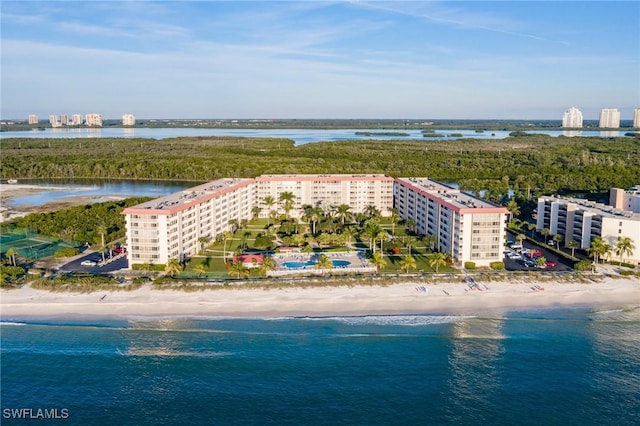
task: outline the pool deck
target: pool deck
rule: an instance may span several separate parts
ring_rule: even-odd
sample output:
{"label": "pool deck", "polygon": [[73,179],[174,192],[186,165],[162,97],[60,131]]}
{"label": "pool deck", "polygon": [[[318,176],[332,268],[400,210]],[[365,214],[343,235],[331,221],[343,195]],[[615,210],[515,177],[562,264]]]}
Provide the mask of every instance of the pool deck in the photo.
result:
{"label": "pool deck", "polygon": [[[279,277],[291,275],[321,275],[341,273],[347,274],[350,273],[374,273],[378,270],[364,256],[361,252],[355,251],[349,252],[311,253],[280,253],[273,256],[276,263],[276,269],[268,272],[267,275],[273,277]],[[317,268],[314,266],[308,266],[296,268],[289,268],[283,265],[286,262],[307,262],[318,257],[321,254],[325,254],[332,260],[343,260],[351,263],[348,265],[330,268]]]}

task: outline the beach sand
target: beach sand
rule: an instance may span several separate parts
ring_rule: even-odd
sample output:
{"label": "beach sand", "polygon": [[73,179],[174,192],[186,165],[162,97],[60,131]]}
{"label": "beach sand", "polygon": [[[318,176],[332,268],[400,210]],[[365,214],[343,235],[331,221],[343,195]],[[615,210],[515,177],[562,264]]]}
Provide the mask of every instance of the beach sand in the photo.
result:
{"label": "beach sand", "polygon": [[[508,283],[504,282],[478,283],[481,290],[472,290],[465,284],[416,284],[410,282],[385,286],[354,286],[280,289],[276,286],[267,290],[233,288],[192,292],[168,290],[153,290],[150,285],[128,292],[103,292],[87,294],[56,293],[28,288],[0,291],[0,315],[3,320],[30,317],[65,317],[106,316],[115,317],[142,316],[204,316],[238,318],[264,318],[302,316],[345,316],[423,314],[444,314],[477,315],[515,310],[581,306],[599,307],[603,309],[613,309],[628,306],[640,306],[640,280],[636,278],[609,278],[593,283],[546,282]],[[535,289],[536,284],[545,290]]]}

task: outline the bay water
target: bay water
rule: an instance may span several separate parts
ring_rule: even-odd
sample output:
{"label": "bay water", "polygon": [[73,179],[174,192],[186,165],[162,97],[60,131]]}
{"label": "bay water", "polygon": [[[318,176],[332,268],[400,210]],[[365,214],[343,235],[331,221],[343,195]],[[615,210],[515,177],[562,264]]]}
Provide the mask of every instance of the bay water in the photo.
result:
{"label": "bay water", "polygon": [[[16,413],[27,413],[31,417],[53,413],[65,418],[63,424],[104,425],[454,425],[637,425],[640,418],[640,307],[600,311],[589,308],[530,310],[479,316],[426,315],[255,319],[164,317],[2,319],[1,331],[2,424],[34,424],[34,419],[18,420]],[[62,421],[39,419],[40,425]]]}

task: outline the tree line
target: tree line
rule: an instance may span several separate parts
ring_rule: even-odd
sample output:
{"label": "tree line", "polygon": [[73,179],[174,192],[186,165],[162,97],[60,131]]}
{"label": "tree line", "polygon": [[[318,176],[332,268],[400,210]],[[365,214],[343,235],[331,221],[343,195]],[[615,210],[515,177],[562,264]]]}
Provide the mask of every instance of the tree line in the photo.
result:
{"label": "tree line", "polygon": [[531,191],[535,194],[571,190],[602,191],[614,187],[628,187],[640,182],[640,138],[553,137],[544,135],[530,135],[525,138],[511,137],[499,140],[466,139],[451,141],[420,140],[350,141],[311,143],[297,146],[289,139],[218,137],[180,138],[159,140],[149,139],[8,139],[0,141],[3,157],[0,166],[0,179],[57,178],[152,179],[207,181],[224,177],[254,177],[262,174],[319,173],[383,173],[394,177],[425,176],[441,181],[458,183],[462,189],[474,191],[491,190],[500,195],[511,189],[518,191]]}

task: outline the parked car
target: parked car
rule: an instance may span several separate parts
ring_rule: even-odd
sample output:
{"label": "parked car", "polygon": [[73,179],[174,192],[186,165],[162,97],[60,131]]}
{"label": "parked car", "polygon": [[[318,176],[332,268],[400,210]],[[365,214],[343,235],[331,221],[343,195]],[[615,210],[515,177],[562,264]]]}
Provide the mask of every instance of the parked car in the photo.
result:
{"label": "parked car", "polygon": [[92,260],[85,260],[81,262],[82,267],[83,266],[96,266],[97,264],[98,263]]}
{"label": "parked car", "polygon": [[557,263],[555,262],[548,261],[550,262],[546,262],[545,265],[548,269],[549,268],[557,266]]}
{"label": "parked car", "polygon": [[528,260],[524,262],[524,265],[527,267],[535,267],[537,266],[535,262],[531,261],[528,261]]}

